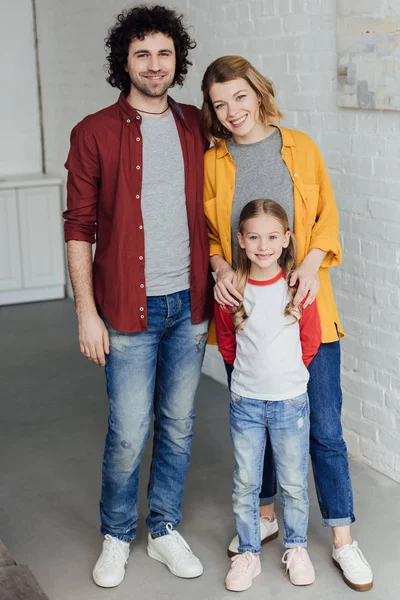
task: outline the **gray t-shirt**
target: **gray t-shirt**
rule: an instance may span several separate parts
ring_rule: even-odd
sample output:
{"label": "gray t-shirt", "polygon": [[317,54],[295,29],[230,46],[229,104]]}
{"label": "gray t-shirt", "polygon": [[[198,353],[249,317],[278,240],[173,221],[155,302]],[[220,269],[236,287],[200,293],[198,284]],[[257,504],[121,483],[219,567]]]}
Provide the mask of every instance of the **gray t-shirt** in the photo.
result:
{"label": "gray t-shirt", "polygon": [[282,142],[281,132],[277,128],[270,136],[259,142],[248,144],[239,144],[232,142],[227,142],[227,147],[234,161],[236,168],[236,176],[234,196],[232,206],[231,220],[233,265],[235,269],[238,243],[237,235],[240,214],[245,205],[252,200],[261,199],[272,199],[279,203],[286,211],[289,221],[289,226],[293,232],[294,210],[293,183],[289,172],[281,156]]}
{"label": "gray t-shirt", "polygon": [[180,140],[173,114],[169,113],[165,118],[143,118],[141,128],[143,143],[143,173],[141,206],[143,218],[145,239],[145,271],[147,296],[165,295],[188,289],[190,273],[190,245],[186,204],[184,163]]}

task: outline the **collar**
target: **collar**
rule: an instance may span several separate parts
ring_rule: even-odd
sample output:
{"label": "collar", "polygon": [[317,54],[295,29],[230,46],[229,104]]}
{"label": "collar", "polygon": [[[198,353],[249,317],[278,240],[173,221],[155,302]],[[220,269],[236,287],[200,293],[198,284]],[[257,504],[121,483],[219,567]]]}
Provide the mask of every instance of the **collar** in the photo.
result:
{"label": "collar", "polygon": [[[282,138],[282,145],[285,147],[291,147],[296,145],[294,137],[291,130],[277,125],[276,126],[280,131]],[[217,158],[222,158],[228,154],[229,152],[227,148],[226,141],[222,140],[216,145]]]}
{"label": "collar", "polygon": [[259,281],[261,280],[254,280],[249,278],[247,281],[248,284],[256,286],[266,286],[271,285],[275,283],[281,279],[285,279],[285,275],[283,269],[273,278],[268,280]]}
{"label": "collar", "polygon": [[[120,110],[124,117],[131,119],[138,118],[137,120],[142,118],[140,114],[131,106],[122,92],[121,92],[117,102],[118,107]],[[185,123],[185,118],[183,113],[179,105],[169,96],[167,98],[168,104],[170,107],[178,116]]]}

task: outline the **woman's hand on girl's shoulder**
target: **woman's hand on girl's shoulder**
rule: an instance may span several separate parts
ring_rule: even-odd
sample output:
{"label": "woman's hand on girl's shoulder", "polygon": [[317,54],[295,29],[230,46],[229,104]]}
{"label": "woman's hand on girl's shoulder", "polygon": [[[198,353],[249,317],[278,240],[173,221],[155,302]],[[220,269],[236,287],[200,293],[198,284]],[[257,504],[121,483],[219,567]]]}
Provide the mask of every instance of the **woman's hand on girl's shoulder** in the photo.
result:
{"label": "woman's hand on girl's shoulder", "polygon": [[223,306],[227,305],[234,308],[238,306],[243,300],[242,296],[237,291],[235,286],[237,282],[236,272],[231,268],[226,268],[216,272],[216,281],[214,289],[214,297],[217,303]]}
{"label": "woman's hand on girl's shoulder", "polygon": [[297,284],[297,291],[293,301],[295,306],[302,305],[304,309],[313,302],[316,298],[320,285],[318,274],[313,271],[315,270],[309,269],[304,263],[291,274],[289,285],[293,286]]}

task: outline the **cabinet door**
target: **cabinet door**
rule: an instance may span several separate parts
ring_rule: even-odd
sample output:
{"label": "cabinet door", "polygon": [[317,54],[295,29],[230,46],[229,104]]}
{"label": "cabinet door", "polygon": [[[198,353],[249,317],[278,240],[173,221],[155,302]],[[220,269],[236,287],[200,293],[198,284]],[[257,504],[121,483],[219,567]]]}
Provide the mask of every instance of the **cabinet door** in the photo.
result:
{"label": "cabinet door", "polygon": [[19,217],[22,253],[22,265],[23,287],[28,288],[56,285],[61,285],[65,284],[62,231],[60,195],[58,186],[42,186],[44,187],[24,188],[19,189],[17,193],[18,197]]}
{"label": "cabinet door", "polygon": [[18,289],[22,286],[20,247],[19,241],[17,204],[16,191],[13,189],[0,190],[0,291]]}

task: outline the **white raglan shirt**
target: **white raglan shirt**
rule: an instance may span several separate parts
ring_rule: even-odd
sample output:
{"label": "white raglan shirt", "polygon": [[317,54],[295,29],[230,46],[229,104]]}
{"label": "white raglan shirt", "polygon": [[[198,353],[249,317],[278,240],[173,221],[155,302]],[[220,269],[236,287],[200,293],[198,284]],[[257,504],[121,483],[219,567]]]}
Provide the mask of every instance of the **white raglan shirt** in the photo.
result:
{"label": "white raglan shirt", "polygon": [[232,375],[231,390],[237,395],[254,399],[274,401],[291,399],[306,392],[309,374],[303,362],[300,338],[299,321],[293,322],[293,318],[284,316],[284,310],[290,299],[286,278],[280,277],[266,282],[248,281],[244,294],[244,305],[248,318],[243,327],[236,335],[236,356]]}

